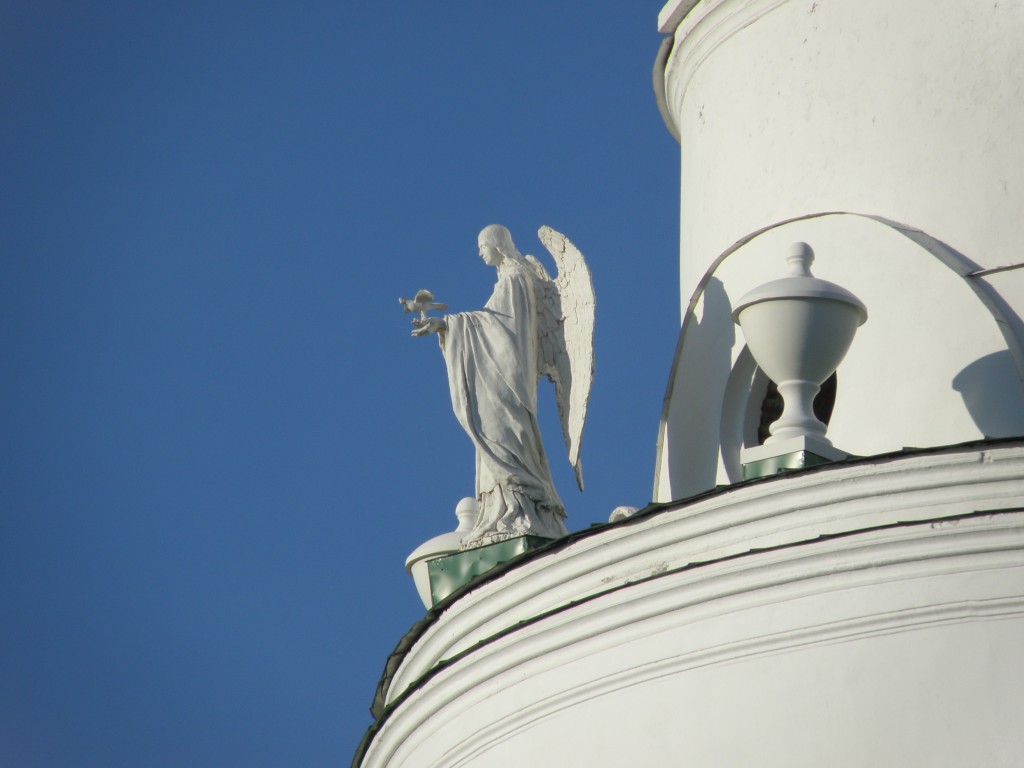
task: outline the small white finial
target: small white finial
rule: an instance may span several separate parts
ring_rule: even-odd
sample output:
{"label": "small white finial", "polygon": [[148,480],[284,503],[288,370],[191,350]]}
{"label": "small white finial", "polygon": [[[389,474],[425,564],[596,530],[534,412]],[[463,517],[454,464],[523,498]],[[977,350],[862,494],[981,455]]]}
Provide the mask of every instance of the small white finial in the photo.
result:
{"label": "small white finial", "polygon": [[810,245],[804,242],[797,242],[792,245],[786,260],[790,271],[790,275],[796,277],[813,277],[809,267],[814,260],[814,252]]}
{"label": "small white finial", "polygon": [[458,502],[456,509],[456,515],[460,521],[456,531],[464,533],[471,531],[476,524],[479,514],[479,506],[477,500],[472,497],[465,497]]}

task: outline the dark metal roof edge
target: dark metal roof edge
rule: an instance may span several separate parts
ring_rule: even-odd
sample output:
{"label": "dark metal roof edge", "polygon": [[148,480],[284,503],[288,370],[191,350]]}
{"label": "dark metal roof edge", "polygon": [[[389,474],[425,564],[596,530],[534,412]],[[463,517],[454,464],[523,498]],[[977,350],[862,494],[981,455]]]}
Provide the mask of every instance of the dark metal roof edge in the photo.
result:
{"label": "dark metal roof edge", "polygon": [[964,452],[973,449],[1024,444],[1024,435],[1001,438],[987,438],[958,444],[925,448],[907,448],[883,454],[851,458],[799,470],[786,470],[775,475],[720,486],[684,499],[650,504],[628,518],[614,523],[598,524],[553,541],[549,544],[521,555],[497,566],[453,593],[427,612],[401,639],[387,660],[384,672],[378,684],[370,711],[375,720],[366,731],[352,762],[352,768],[358,768],[373,737],[395,709],[409,696],[439,672],[477,649],[521,628],[594,599],[653,579],[712,564],[764,552],[805,545],[871,531],[1022,511],[1017,508],[977,511],[973,513],[917,521],[892,523],[833,534],[824,534],[816,538],[738,553],[721,558],[693,563],[623,584],[569,603],[513,625],[433,667],[404,691],[389,705],[385,703],[387,691],[395,673],[410,649],[439,616],[470,591],[534,559],[559,551],[580,540],[616,527],[627,526],[669,510],[677,510],[709,498],[726,494],[742,487],[779,481],[797,475],[815,474],[841,467],[873,463],[887,463],[907,457]]}

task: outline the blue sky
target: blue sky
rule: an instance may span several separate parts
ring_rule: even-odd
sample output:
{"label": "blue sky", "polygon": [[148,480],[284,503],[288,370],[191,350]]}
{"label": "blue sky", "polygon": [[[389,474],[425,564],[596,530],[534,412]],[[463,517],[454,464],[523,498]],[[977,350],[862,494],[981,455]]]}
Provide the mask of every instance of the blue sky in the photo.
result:
{"label": "blue sky", "polygon": [[454,505],[473,490],[473,451],[450,411],[443,361],[433,339],[412,339],[396,298],[426,286],[457,311],[481,306],[495,278],[476,256],[476,233],[489,222],[510,226],[521,251],[547,258],[534,233],[544,223],[571,236],[592,267],[597,298],[596,377],[582,452],[588,489],[578,494],[562,446],[549,385],[542,385],[542,427],[572,531],[606,520],[613,506],[650,501],[658,415],[678,327],[678,149],[660,121],[650,86],[659,2],[604,2],[81,2],[6,0],[0,12],[0,766],[346,766],[370,720],[368,707],[388,653],[423,612],[403,561],[420,542],[455,527]]}

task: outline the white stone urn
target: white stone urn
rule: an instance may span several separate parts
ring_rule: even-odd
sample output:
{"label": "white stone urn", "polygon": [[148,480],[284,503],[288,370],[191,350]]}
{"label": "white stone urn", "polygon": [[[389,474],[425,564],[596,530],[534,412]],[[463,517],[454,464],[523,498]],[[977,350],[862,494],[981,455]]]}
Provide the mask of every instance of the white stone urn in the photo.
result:
{"label": "white stone urn", "polygon": [[803,447],[813,451],[815,446],[830,447],[831,443],[825,435],[827,427],[814,414],[812,405],[821,385],[837,368],[850,348],[857,328],[867,320],[867,309],[856,296],[840,286],[813,276],[809,270],[815,254],[810,246],[801,242],[793,245],[787,259],[790,276],[758,286],[741,298],[732,314],[734,321],[741,326],[749,349],[760,367],[777,385],[784,402],[783,414],[770,428],[770,435],[764,447],[791,445],[795,439],[803,439]]}

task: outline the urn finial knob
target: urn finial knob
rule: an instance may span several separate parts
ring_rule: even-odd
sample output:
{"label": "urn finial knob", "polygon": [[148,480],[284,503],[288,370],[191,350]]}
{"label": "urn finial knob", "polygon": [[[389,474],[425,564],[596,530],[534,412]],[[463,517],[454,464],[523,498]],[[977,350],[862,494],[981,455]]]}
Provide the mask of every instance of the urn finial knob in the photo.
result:
{"label": "urn finial knob", "polygon": [[790,276],[795,277],[813,277],[810,267],[814,260],[814,252],[810,245],[804,242],[799,242],[792,245],[786,259],[789,269]]}

